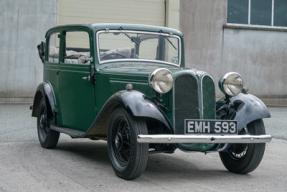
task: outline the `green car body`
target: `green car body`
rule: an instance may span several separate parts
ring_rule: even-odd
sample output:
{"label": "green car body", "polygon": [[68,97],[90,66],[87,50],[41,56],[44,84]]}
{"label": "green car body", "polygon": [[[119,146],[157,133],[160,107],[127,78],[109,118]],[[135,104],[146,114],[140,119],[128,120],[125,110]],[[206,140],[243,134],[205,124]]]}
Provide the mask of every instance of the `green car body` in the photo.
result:
{"label": "green car body", "polygon": [[[39,53],[44,65],[43,81],[36,90],[33,106],[32,116],[37,117],[41,128],[41,118],[53,120],[43,124],[55,132],[60,132],[68,134],[73,138],[86,138],[107,140],[109,132],[110,116],[114,110],[120,107],[128,113],[131,117],[144,119],[147,126],[148,135],[187,135],[185,119],[213,120],[224,119],[237,121],[239,135],[246,125],[256,120],[271,117],[266,107],[258,98],[246,93],[240,93],[233,97],[226,96],[226,100],[222,99],[216,102],[214,80],[208,73],[194,69],[185,69],[183,34],[178,30],[162,27],[144,25],[124,24],[92,24],[90,25],[74,25],[58,26],[46,31],[46,43],[38,46]],[[148,142],[150,151],[171,153],[177,148],[186,151],[199,151],[203,152],[227,150],[231,145],[222,142],[210,141],[206,143],[195,142],[187,143],[168,142]],[[173,76],[173,87],[166,93],[156,93],[150,85],[150,74],[160,68],[167,69]],[[68,34],[76,36],[78,32],[82,32],[85,36],[77,35],[78,41],[85,37],[88,47],[86,54],[68,56]],[[114,51],[101,49],[102,45],[113,47],[113,42],[105,37],[113,36],[128,40],[127,45],[134,44],[134,48],[127,49],[133,57],[129,58],[122,54]],[[149,47],[157,46],[156,53],[156,59],[150,59],[154,53],[145,54],[141,49],[146,41],[150,42],[145,50],[150,51]],[[55,41],[58,46],[55,50],[57,57],[52,58],[50,41]],[[42,99],[46,106],[45,111],[47,115],[38,116]],[[116,171],[117,175],[126,179],[132,179],[138,177],[140,173],[124,176]],[[258,141],[259,145],[271,140],[271,136],[263,141]],[[101,50],[110,52],[103,56]],[[146,59],[142,59],[140,55],[145,55]],[[80,56],[85,62],[80,62]],[[79,48],[72,51],[83,50]]]}

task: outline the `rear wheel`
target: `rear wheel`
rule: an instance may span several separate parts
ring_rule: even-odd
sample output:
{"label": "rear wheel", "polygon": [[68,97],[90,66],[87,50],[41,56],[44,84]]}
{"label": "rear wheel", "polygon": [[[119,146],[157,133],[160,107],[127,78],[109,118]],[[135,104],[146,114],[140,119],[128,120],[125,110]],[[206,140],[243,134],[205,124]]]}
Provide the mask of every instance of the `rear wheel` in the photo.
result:
{"label": "rear wheel", "polygon": [[142,174],[146,167],[148,156],[148,149],[149,145],[140,143],[137,142],[137,136],[140,134],[147,134],[147,128],[145,120],[141,118],[137,118],[130,115],[122,108],[116,108],[111,115],[110,120],[108,131],[108,147],[109,157],[116,175],[121,178],[128,180],[134,179],[138,177]]}
{"label": "rear wheel", "polygon": [[[228,150],[227,152],[220,152],[220,157],[225,167],[231,172],[242,174],[245,174],[251,172],[257,168],[261,161],[263,157],[265,149],[265,143],[259,143],[255,144],[232,144]],[[245,127],[247,132],[247,134],[254,135],[264,135],[265,133],[265,128],[262,119],[259,119],[254,121],[250,123]]]}
{"label": "rear wheel", "polygon": [[53,114],[48,115],[48,110],[46,106],[45,100],[43,97],[42,100],[40,102],[38,110],[37,123],[38,138],[42,147],[45,148],[55,148],[58,142],[59,136],[59,132],[55,131],[50,129],[50,125],[52,124],[53,120]]}

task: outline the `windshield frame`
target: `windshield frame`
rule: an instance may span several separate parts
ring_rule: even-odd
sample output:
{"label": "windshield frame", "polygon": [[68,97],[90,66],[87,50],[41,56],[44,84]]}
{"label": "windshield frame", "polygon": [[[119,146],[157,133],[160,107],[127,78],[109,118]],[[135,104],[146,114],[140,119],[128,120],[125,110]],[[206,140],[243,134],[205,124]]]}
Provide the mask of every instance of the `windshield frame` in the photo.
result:
{"label": "windshield frame", "polygon": [[[177,35],[164,33],[156,32],[139,31],[129,30],[101,30],[96,32],[96,41],[97,59],[99,64],[102,64],[115,62],[130,61],[134,61],[159,63],[170,64],[168,65],[178,66],[178,68],[181,64],[182,50],[181,42],[181,38]],[[157,60],[143,59],[135,59],[131,58],[127,59],[117,59],[107,60],[101,61],[100,58],[99,36],[99,35],[99,34],[103,33],[137,33],[155,35],[161,35],[167,37],[174,37],[178,39],[178,64],[166,61]]]}

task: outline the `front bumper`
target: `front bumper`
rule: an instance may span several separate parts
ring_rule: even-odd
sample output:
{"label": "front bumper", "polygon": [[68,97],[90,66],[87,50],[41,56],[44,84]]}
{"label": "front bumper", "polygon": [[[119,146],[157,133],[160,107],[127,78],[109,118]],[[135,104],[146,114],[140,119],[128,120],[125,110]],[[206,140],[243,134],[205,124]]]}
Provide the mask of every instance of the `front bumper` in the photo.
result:
{"label": "front bumper", "polygon": [[219,135],[175,135],[169,134],[171,135],[138,135],[137,141],[140,143],[266,143],[271,141],[273,136],[269,135],[223,135],[225,136]]}

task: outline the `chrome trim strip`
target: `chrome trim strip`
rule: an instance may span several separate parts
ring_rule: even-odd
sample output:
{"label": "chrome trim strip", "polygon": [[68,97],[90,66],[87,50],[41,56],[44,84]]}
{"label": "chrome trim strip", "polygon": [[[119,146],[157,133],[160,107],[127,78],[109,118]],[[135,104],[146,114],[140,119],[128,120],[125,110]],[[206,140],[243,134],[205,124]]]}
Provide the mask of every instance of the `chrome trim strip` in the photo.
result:
{"label": "chrome trim strip", "polygon": [[[206,74],[205,74],[200,77],[199,75],[198,88],[200,89],[199,92],[200,95],[198,95],[199,99],[199,105],[200,115],[200,119],[204,119],[203,104],[203,86],[202,88],[203,78],[204,78]],[[200,82],[200,86],[199,84]]]}
{"label": "chrome trim strip", "polygon": [[[181,48],[181,39],[179,36],[175,35],[168,34],[164,33],[150,32],[142,31],[124,30],[125,31],[123,32],[134,33],[138,33],[156,35],[161,35],[169,37],[174,37],[178,39],[178,50],[179,54],[178,55],[179,57],[178,64],[171,63],[169,62],[156,60],[140,59],[119,59],[103,61],[100,61],[99,44],[99,34],[102,33],[106,33],[106,30],[101,30],[96,33],[97,47],[96,46],[97,56],[98,57],[97,59],[99,64],[121,61],[147,61],[149,62],[162,63],[177,66],[179,67],[181,64],[182,51]],[[109,33],[116,32],[122,32],[123,30],[109,30]]]}
{"label": "chrome trim strip", "polygon": [[175,82],[178,77],[176,78],[174,78],[172,90],[172,98],[173,102],[172,100],[173,107],[173,111],[172,115],[173,123],[172,122],[174,131],[175,131]]}
{"label": "chrome trim strip", "polygon": [[266,143],[271,141],[273,136],[269,135],[224,135],[226,136],[218,135],[138,135],[137,139],[138,143]]}
{"label": "chrome trim strip", "polygon": [[134,61],[132,62],[151,62],[156,63],[167,64],[172,65],[178,67],[179,67],[179,65],[172,63],[158,60],[154,60],[142,59],[115,59],[111,60],[108,60],[100,62],[100,64],[110,63],[115,62],[122,62],[126,61],[130,62]]}
{"label": "chrome trim strip", "polygon": [[112,83],[116,83],[129,84],[127,83],[133,84],[146,85],[148,85],[148,83],[135,82],[125,81],[124,81],[111,80],[108,82]]}

